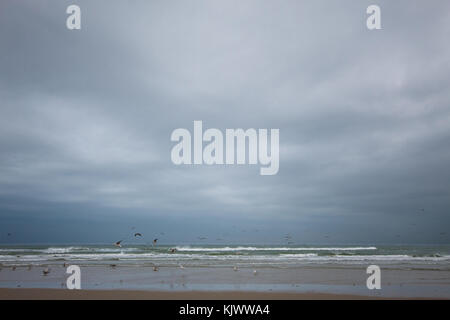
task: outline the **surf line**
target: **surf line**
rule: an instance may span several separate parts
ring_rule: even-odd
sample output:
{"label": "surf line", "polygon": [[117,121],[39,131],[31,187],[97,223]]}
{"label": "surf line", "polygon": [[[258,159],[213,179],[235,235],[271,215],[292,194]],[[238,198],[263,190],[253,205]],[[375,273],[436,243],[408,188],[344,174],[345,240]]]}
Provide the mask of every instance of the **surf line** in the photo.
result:
{"label": "surf line", "polygon": [[[274,175],[278,173],[279,169],[279,129],[270,129],[270,155],[269,152],[269,141],[268,129],[255,129],[251,128],[244,131],[243,129],[225,129],[225,147],[224,144],[224,136],[221,130],[214,128],[210,128],[203,132],[203,125],[202,121],[194,120],[193,139],[189,130],[182,128],[175,129],[171,135],[171,141],[178,142],[172,149],[171,154],[171,160],[175,165],[179,165],[183,164],[188,165],[200,165],[204,164],[209,165],[232,165],[236,164],[241,165],[246,164],[246,156],[248,153],[248,164],[253,165],[260,163],[260,175]],[[203,149],[203,142],[207,143]]]}

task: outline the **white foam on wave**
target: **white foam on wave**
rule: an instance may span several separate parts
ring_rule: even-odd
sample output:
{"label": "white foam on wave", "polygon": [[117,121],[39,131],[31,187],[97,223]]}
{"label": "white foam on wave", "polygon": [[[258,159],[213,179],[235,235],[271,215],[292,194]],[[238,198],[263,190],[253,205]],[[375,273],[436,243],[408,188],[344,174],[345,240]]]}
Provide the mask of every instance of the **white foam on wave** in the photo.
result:
{"label": "white foam on wave", "polygon": [[49,247],[51,248],[43,249],[42,252],[52,254],[63,253],[67,253],[71,252],[75,250],[79,250],[83,248],[80,247]]}
{"label": "white foam on wave", "polygon": [[122,252],[120,253],[88,254],[75,254],[29,255],[18,256],[8,255],[0,255],[0,262],[13,263],[23,262],[27,263],[36,262],[49,262],[62,260],[67,261],[96,261],[109,263],[116,260],[125,261],[129,261],[152,262],[157,261],[161,263],[166,262],[181,261],[237,261],[273,263],[293,263],[297,262],[312,263],[366,263],[370,261],[413,263],[416,262],[446,262],[450,260],[450,255],[438,257],[415,257],[408,255],[346,255],[320,256],[315,253],[302,253],[271,255],[238,255],[234,254],[216,255],[193,253],[181,253],[177,254],[165,253],[147,253],[139,254]]}
{"label": "white foam on wave", "polygon": [[107,253],[112,252],[112,253],[117,252],[123,252],[138,251],[141,249],[135,248],[107,248],[85,247],[51,247],[49,248],[40,250],[40,252],[51,254],[60,254],[78,252],[103,252]]}
{"label": "white foam on wave", "polygon": [[176,249],[179,251],[202,252],[216,252],[239,251],[349,251],[372,250],[376,250],[376,247],[244,247],[239,247],[177,247]]}
{"label": "white foam on wave", "polygon": [[[408,255],[335,255],[333,256],[318,256],[309,260],[314,261],[314,260],[321,261],[443,261],[450,260],[450,256],[432,257],[428,257],[424,256],[420,257],[415,257]],[[295,254],[281,254],[280,257],[287,258],[304,259],[305,257],[301,255]]]}
{"label": "white foam on wave", "polygon": [[1,247],[0,252],[12,252],[10,253],[19,252],[40,252],[43,250],[41,249],[30,249],[22,248],[24,249],[10,248],[2,248]]}

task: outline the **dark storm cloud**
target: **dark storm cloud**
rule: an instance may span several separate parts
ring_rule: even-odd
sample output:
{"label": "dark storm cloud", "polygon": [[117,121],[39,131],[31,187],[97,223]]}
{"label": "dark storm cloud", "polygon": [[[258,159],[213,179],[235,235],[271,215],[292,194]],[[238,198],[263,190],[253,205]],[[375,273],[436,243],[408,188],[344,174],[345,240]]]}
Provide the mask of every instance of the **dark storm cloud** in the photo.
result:
{"label": "dark storm cloud", "polygon": [[[448,2],[378,1],[382,11],[382,30],[370,31],[365,27],[365,8],[373,2],[333,1],[171,1],[136,1],[131,4],[115,1],[77,1],[82,10],[82,30],[70,31],[65,28],[65,9],[72,1],[3,1],[0,7],[0,109],[0,183],[2,231],[19,225],[25,230],[47,219],[80,216],[82,226],[91,217],[135,217],[144,221],[157,221],[167,227],[169,221],[183,221],[193,229],[197,223],[210,230],[235,224],[259,225],[260,229],[295,232],[298,240],[317,241],[325,231],[341,241],[381,241],[376,232],[367,232],[369,226],[403,234],[405,241],[446,241],[435,235],[450,225],[448,211],[450,203],[449,145],[450,125],[450,26]],[[170,132],[180,127],[192,130],[193,120],[203,120],[205,128],[280,128],[280,172],[274,176],[259,176],[259,166],[174,167],[170,159]],[[412,232],[404,226],[412,223],[422,225],[420,232]],[[239,234],[245,241],[266,239]]]}

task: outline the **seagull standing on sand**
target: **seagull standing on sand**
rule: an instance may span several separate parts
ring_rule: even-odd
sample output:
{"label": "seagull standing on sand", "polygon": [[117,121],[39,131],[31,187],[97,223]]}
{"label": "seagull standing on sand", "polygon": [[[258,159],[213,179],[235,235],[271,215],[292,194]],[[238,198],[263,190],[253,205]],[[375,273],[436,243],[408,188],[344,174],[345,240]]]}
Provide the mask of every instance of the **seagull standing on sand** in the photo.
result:
{"label": "seagull standing on sand", "polygon": [[233,270],[236,271],[238,271],[238,267],[236,266],[234,266]]}
{"label": "seagull standing on sand", "polygon": [[45,268],[43,271],[43,275],[45,276],[49,274],[50,273],[50,269],[49,268]]}

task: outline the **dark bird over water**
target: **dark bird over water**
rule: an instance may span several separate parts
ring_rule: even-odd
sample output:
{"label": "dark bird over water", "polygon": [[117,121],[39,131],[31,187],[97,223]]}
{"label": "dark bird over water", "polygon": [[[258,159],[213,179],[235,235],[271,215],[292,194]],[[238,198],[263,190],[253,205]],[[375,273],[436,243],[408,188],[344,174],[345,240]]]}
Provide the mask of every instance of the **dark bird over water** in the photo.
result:
{"label": "dark bird over water", "polygon": [[140,233],[135,233],[134,235],[135,237],[139,236],[142,237],[142,234]]}
{"label": "dark bird over water", "polygon": [[114,245],[118,247],[121,247],[121,242],[124,240],[121,240],[114,243]]}

